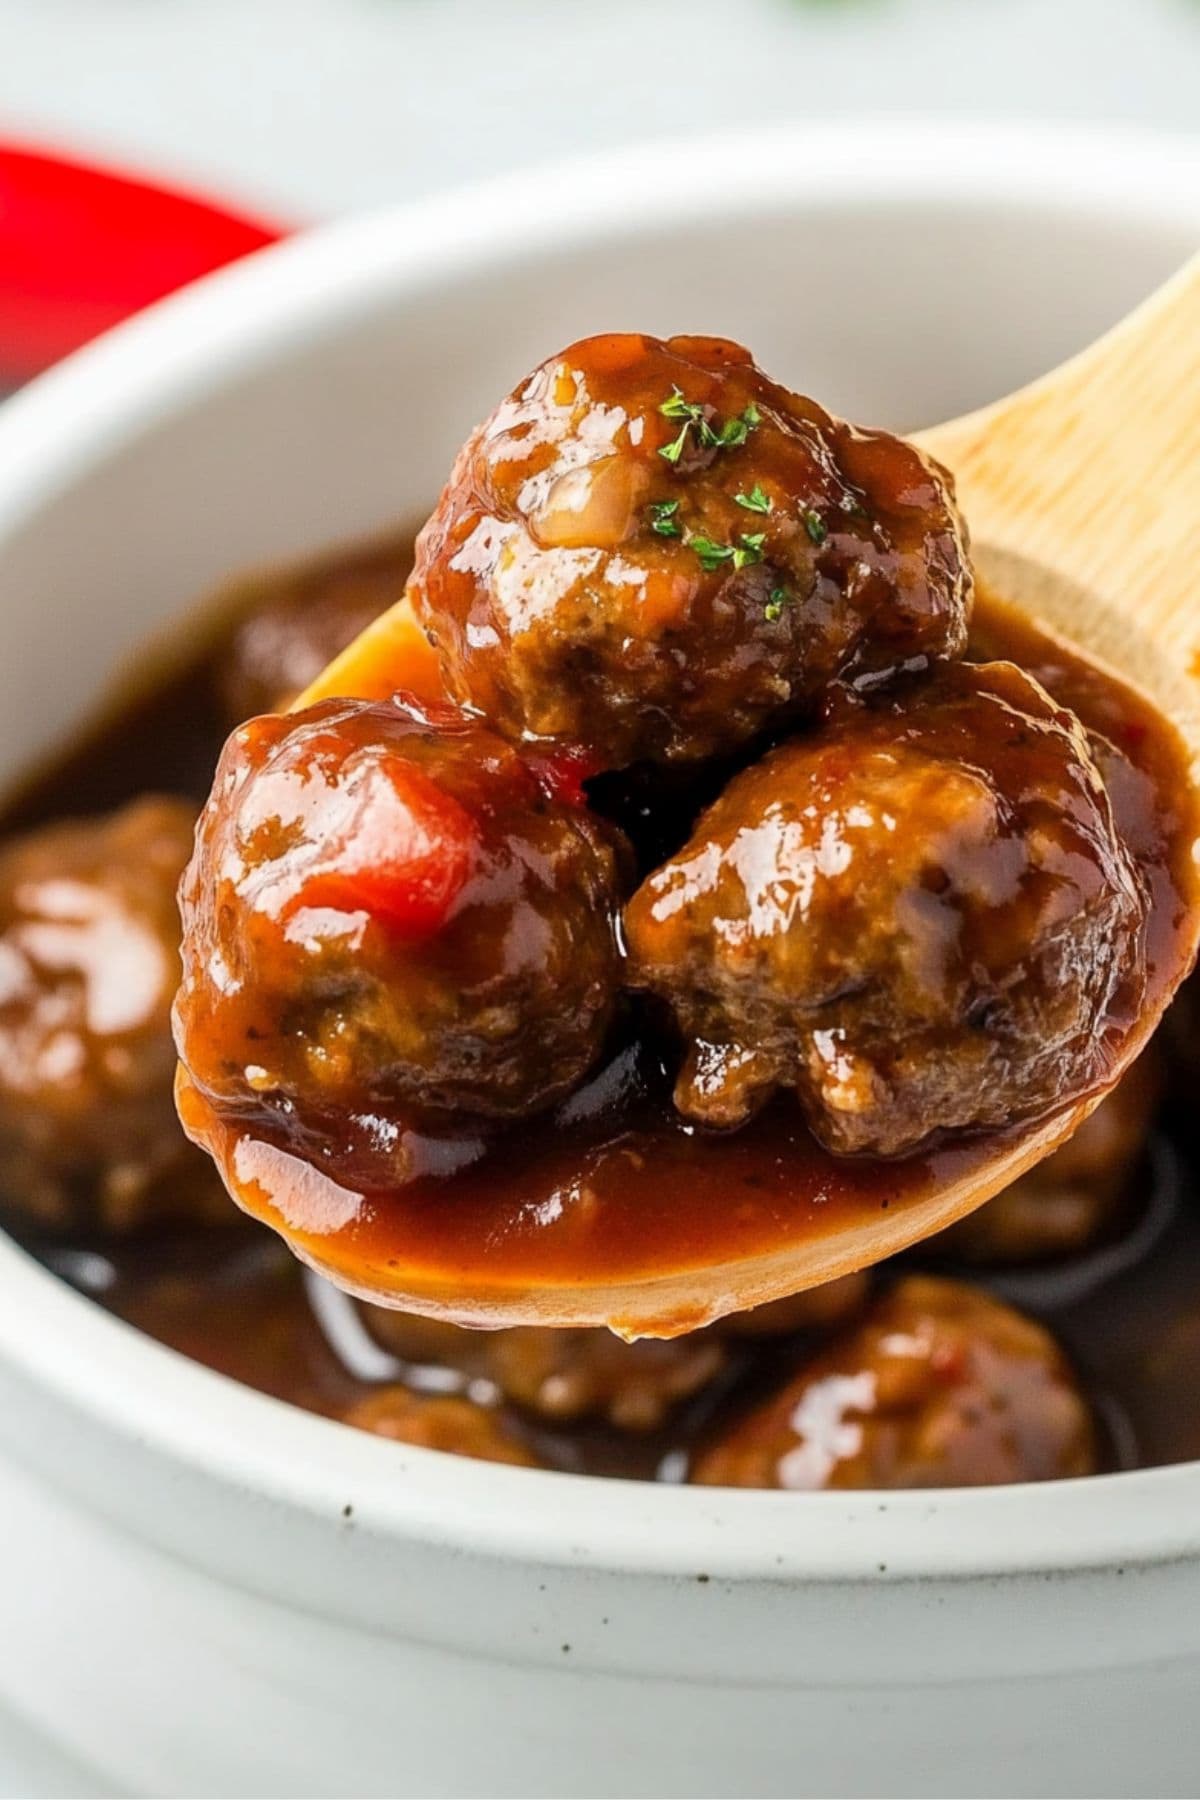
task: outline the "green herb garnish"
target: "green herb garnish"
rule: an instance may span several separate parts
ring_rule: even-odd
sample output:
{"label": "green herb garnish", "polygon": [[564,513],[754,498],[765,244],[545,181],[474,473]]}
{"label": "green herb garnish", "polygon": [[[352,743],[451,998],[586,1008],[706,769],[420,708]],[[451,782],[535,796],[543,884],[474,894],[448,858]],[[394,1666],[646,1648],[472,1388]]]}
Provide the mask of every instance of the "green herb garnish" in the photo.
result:
{"label": "green herb garnish", "polygon": [[750,564],[762,562],[765,532],[742,535],[736,545],[721,544],[705,536],[692,536],[687,541],[688,546],[696,553],[705,571],[711,573],[730,562],[739,570]]}
{"label": "green herb garnish", "polygon": [[827,529],[819,514],[814,509],[807,509],[803,515],[803,522],[807,533],[813,543],[819,546],[824,542],[827,536]]}
{"label": "green herb garnish", "polygon": [[773,504],[771,498],[765,493],[760,484],[755,483],[749,494],[741,492],[734,495],[735,503],[746,510],[763,515],[771,514]]}
{"label": "green herb garnish", "polygon": [[691,423],[685,423],[676,438],[669,444],[659,449],[659,455],[672,464],[677,463],[684,449]]}
{"label": "green herb garnish", "polygon": [[661,415],[672,420],[683,420],[680,431],[672,442],[659,450],[659,455],[672,464],[678,463],[686,443],[689,431],[695,426],[703,448],[729,448],[739,446],[745,442],[751,428],[759,423],[760,416],[753,402],[745,408],[741,415],[716,429],[705,415],[707,409],[701,403],[689,401],[677,386],[673,386],[671,394],[658,408]]}
{"label": "green herb garnish", "polygon": [[727,422],[712,439],[720,448],[738,447],[745,442],[751,429],[759,423],[760,416],[756,407],[751,402],[738,417]]}
{"label": "green herb garnish", "polygon": [[782,615],[785,606],[791,602],[792,597],[787,587],[782,586],[774,588],[764,609],[764,618],[770,622],[777,622]]}
{"label": "green herb garnish", "polygon": [[666,538],[678,538],[682,536],[682,529],[676,517],[679,506],[678,499],[652,503],[648,507],[651,529],[657,534]]}
{"label": "green herb garnish", "polygon": [[765,531],[752,534],[743,534],[740,538],[738,547],[734,549],[733,560],[735,568],[739,569],[753,563],[760,563],[763,559],[763,546],[765,539]]}
{"label": "green herb garnish", "polygon": [[659,407],[660,414],[669,419],[682,421],[679,433],[671,443],[659,450],[659,454],[672,465],[678,462],[684,450],[690,430],[695,424],[705,431],[704,408],[700,403],[688,401],[678,386],[673,386],[671,394]]}
{"label": "green herb garnish", "polygon": [[662,416],[670,419],[699,420],[703,413],[703,407],[698,403],[688,401],[678,386],[673,386],[671,395],[667,400],[661,403],[658,410]]}
{"label": "green herb garnish", "polygon": [[736,553],[734,547],[720,544],[705,536],[692,536],[688,541],[688,545],[696,554],[706,572],[714,572],[725,563],[734,560]]}

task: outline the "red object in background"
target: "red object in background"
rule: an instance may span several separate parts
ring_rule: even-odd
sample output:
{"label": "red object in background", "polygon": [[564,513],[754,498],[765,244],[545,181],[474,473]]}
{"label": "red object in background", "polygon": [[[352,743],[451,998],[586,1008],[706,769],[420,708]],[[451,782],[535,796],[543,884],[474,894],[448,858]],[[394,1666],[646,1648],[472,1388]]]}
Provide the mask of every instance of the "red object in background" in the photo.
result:
{"label": "red object in background", "polygon": [[119,320],[195,278],[271,242],[282,235],[280,227],[232,214],[205,200],[121,174],[0,143],[0,380],[24,381]]}

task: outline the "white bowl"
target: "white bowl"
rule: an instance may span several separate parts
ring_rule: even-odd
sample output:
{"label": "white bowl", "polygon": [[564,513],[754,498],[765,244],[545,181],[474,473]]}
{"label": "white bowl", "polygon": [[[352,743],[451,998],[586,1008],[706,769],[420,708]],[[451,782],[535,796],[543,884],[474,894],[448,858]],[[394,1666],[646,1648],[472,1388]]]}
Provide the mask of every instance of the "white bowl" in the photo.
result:
{"label": "white bowl", "polygon": [[[626,1484],[489,1466],[381,1442],[236,1387],[114,1322],[5,1244],[0,1245],[0,1694],[117,1785],[158,1794],[1187,1794],[1200,1753],[1200,1467],[1182,1466],[1061,1484],[976,1491],[796,1496]],[[95,701],[99,685],[194,594],[233,569],[371,530],[428,502],[463,430],[547,349],[598,327],[726,332],[751,342],[771,371],[857,417],[909,426],[966,409],[1045,369],[1112,321],[1184,258],[1200,235],[1200,153],[1182,144],[891,123],[660,147],[519,178],[305,237],[201,284],[75,358],[0,412],[0,777],[39,754]]]}

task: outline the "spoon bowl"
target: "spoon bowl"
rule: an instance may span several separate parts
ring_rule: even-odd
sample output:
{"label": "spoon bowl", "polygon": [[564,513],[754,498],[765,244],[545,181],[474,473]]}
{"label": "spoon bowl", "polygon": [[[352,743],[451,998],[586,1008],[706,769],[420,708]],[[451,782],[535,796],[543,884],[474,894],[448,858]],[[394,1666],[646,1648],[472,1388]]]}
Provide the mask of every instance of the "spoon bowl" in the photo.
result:
{"label": "spoon bowl", "polygon": [[[1090,350],[1008,400],[923,434],[919,441],[954,472],[983,580],[1050,645],[1105,671],[1160,717],[1177,739],[1180,792],[1177,856],[1188,901],[1172,924],[1173,950],[1122,1047],[1109,1083],[1025,1127],[959,1141],[900,1162],[863,1165],[788,1141],[784,1205],[734,1204],[728,1145],[709,1142],[691,1168],[686,1220],[652,1230],[654,1174],[616,1180],[603,1163],[601,1218],[563,1207],[561,1185],[509,1194],[501,1212],[481,1213],[456,1201],[435,1208],[353,1194],[282,1151],[254,1148],[221,1124],[182,1071],[177,1094],[185,1127],[211,1152],[238,1203],[279,1230],[302,1259],[362,1298],[475,1325],[609,1326],[623,1336],[670,1336],[822,1283],[891,1256],[956,1221],[1006,1187],[1069,1137],[1144,1047],[1195,954],[1200,919],[1195,896],[1196,785],[1200,766],[1200,613],[1194,588],[1200,557],[1200,413],[1200,263],[1194,263]],[[442,694],[438,662],[405,599],[365,630],[299,699],[298,707],[334,696],[382,698],[402,687],[426,699]]]}

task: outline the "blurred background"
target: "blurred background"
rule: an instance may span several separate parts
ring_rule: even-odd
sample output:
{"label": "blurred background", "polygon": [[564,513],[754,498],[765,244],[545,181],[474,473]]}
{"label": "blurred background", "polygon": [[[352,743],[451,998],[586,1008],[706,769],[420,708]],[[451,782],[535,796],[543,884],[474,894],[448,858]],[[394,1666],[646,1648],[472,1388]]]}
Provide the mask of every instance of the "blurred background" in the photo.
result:
{"label": "blurred background", "polygon": [[414,196],[475,175],[625,140],[723,126],[862,112],[1100,121],[1189,131],[1200,128],[1200,0],[389,0],[0,0],[0,132],[100,155],[221,191],[283,216],[303,218]]}
{"label": "blurred background", "polygon": [[[143,0],[0,0],[0,394],[130,310],[284,229],[345,212],[430,194],[474,178],[638,140],[844,115],[1023,120],[1188,133],[1200,130],[1200,0],[146,0]],[[206,197],[240,216],[231,221],[59,168],[46,156],[72,158]]]}

